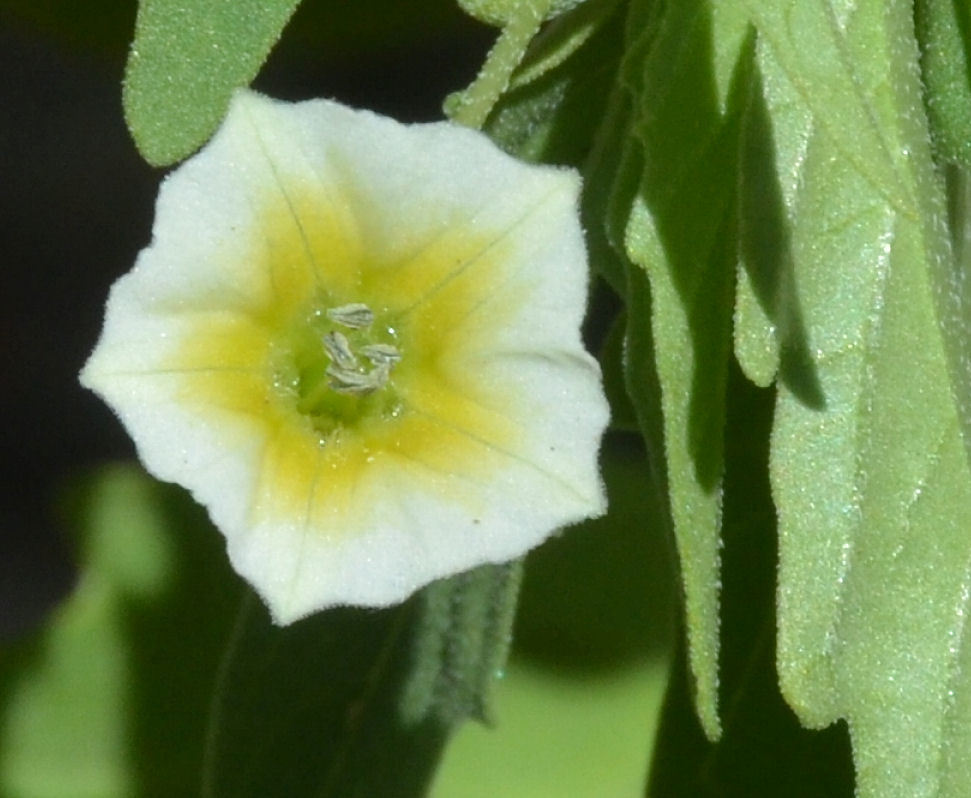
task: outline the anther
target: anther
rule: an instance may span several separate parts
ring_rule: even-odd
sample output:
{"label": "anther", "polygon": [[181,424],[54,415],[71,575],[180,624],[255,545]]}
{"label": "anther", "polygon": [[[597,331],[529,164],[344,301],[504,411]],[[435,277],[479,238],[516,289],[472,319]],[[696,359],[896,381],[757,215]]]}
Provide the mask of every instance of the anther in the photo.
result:
{"label": "anther", "polygon": [[360,354],[369,359],[375,366],[379,366],[387,364],[390,368],[391,365],[400,361],[402,357],[400,352],[395,346],[388,344],[377,343],[366,345],[360,348]]}
{"label": "anther", "polygon": [[342,369],[354,369],[358,364],[357,360],[351,348],[348,340],[343,334],[338,331],[327,332],[323,339],[323,344],[326,351],[332,362]]}
{"label": "anther", "polygon": [[326,373],[329,378],[329,387],[339,393],[362,396],[372,393],[385,385],[389,377],[390,365],[378,366],[366,373],[354,370],[341,368],[334,363],[326,369]]}
{"label": "anther", "polygon": [[370,326],[374,320],[374,313],[368,306],[362,303],[351,303],[344,305],[327,309],[326,314],[329,319],[343,326],[353,329],[364,329]]}

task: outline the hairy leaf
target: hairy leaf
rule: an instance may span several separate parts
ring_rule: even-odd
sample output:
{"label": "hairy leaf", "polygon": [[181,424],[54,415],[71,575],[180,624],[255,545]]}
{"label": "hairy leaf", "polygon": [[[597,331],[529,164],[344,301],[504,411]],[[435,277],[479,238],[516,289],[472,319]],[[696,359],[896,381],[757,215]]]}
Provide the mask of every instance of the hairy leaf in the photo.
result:
{"label": "hairy leaf", "polygon": [[136,28],[126,70],[123,97],[126,122],[142,155],[152,165],[165,166],[188,156],[208,139],[224,117],[232,92],[252,81],[300,0],[140,0]]}
{"label": "hairy leaf", "polygon": [[[971,777],[966,730],[971,719],[966,646],[962,646],[971,578],[971,474],[963,438],[965,382],[958,365],[966,362],[967,337],[960,334],[960,309],[949,292],[956,275],[948,243],[942,182],[933,167],[922,104],[911,9],[903,4],[775,1],[749,4],[760,35],[759,57],[772,133],[787,247],[778,262],[792,265],[792,280],[781,281],[785,302],[800,309],[807,355],[780,384],[772,451],[772,482],[780,518],[779,666],[783,692],[804,723],[818,727],[846,717],[852,735],[860,796],[955,796],[964,794]],[[799,386],[818,385],[817,398]]]}
{"label": "hairy leaf", "polygon": [[[642,148],[643,171],[626,230],[626,248],[631,261],[646,271],[650,281],[650,318],[630,312],[633,336],[638,325],[650,325],[662,398],[664,447],[671,506],[684,583],[690,663],[696,681],[698,711],[707,735],[717,737],[720,730],[717,707],[719,630],[718,617],[719,547],[725,385],[731,342],[731,313],[736,255],[734,247],[735,189],[741,118],[750,86],[751,45],[746,16],[735,3],[721,4],[715,13],[706,1],[672,3],[652,17],[651,4],[633,4],[630,42],[625,61],[625,77],[633,99],[632,132]],[[638,408],[643,417],[655,412]]]}
{"label": "hairy leaf", "polygon": [[921,61],[927,109],[936,153],[942,160],[957,163],[966,168],[971,167],[971,74],[969,70],[968,52],[971,35],[971,7],[960,0],[919,0],[914,4],[918,39],[921,46]]}
{"label": "hairy leaf", "polygon": [[407,798],[424,794],[450,732],[467,717],[488,718],[491,688],[506,659],[519,581],[519,563],[509,566],[486,566],[433,584],[404,604],[385,610],[339,608],[316,614],[284,629],[273,625],[264,607],[251,597],[244,603],[222,665],[211,712],[203,784],[204,796],[251,796],[382,796]]}
{"label": "hairy leaf", "polygon": [[531,553],[527,560],[513,655],[495,694],[495,729],[471,723],[458,732],[435,779],[432,795],[440,798],[510,796],[516,798],[637,796],[644,776],[674,647],[676,594],[675,565],[665,527],[663,501],[653,485],[654,475],[637,436],[611,432],[605,439],[602,461],[612,511],[607,516],[580,524]]}
{"label": "hairy leaf", "polygon": [[759,389],[747,382],[737,367],[729,372],[727,419],[723,549],[721,690],[724,708],[722,737],[716,742],[706,741],[691,713],[691,678],[680,660],[672,678],[653,762],[647,795],[659,798],[714,798],[720,796],[779,798],[849,798],[853,793],[853,767],[849,739],[844,723],[822,732],[802,728],[780,693],[775,675],[775,615],[773,598],[776,586],[776,526],[769,482],[768,448],[776,391]]}

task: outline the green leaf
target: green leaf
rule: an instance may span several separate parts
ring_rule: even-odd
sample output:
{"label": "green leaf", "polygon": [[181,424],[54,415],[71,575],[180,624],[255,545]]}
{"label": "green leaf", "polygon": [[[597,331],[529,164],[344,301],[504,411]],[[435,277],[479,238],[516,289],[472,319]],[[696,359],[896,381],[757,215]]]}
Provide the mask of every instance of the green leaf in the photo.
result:
{"label": "green leaf", "polygon": [[510,2],[492,2],[488,0],[480,8],[505,12],[501,34],[487,56],[476,78],[466,89],[449,95],[444,104],[444,110],[453,121],[477,129],[482,127],[501,96],[509,86],[512,73],[519,65],[546,16],[554,6],[556,0],[514,0]]}
{"label": "green leaf", "polygon": [[[544,28],[532,43],[522,63],[510,81],[510,88],[518,88],[535,80],[564,62],[586,43],[603,25],[605,20],[617,7],[619,0],[587,0],[577,8],[559,17]],[[604,51],[610,52],[609,48],[602,46],[598,49],[603,60]]]}
{"label": "green leaf", "polygon": [[123,97],[126,122],[141,153],[149,163],[160,167],[181,160],[203,145],[223,119],[233,90],[250,84],[300,0],[140,0],[135,35],[126,70]]}
{"label": "green leaf", "polygon": [[552,18],[584,2],[584,0],[458,0],[459,6],[468,14],[481,21],[501,27],[508,24],[523,8],[531,5],[542,9],[543,18]]}
{"label": "green leaf", "polygon": [[496,675],[504,666],[518,586],[517,566],[488,566],[436,584],[404,605],[383,612],[347,608],[321,613],[284,629],[273,626],[263,606],[229,568],[221,538],[183,490],[158,484],[134,468],[115,466],[82,485],[74,504],[82,519],[82,570],[76,590],[43,630],[4,652],[0,674],[0,794],[10,798],[106,798],[135,795],[191,795],[202,794],[244,796],[364,795],[413,796],[422,794],[451,728],[468,715],[485,716]]}
{"label": "green leaf", "polygon": [[496,713],[499,723],[495,729],[471,724],[457,735],[431,787],[430,798],[496,798],[548,798],[555,796],[594,798],[638,795],[647,768],[650,743],[655,735],[668,672],[667,661],[640,662],[628,668],[592,673],[578,673],[547,667],[514,656],[497,690]]}
{"label": "green leaf", "polygon": [[381,611],[343,607],[320,613],[285,628],[274,627],[265,608],[253,597],[244,604],[223,663],[212,707],[203,789],[205,796],[321,796],[423,796],[449,733],[462,719],[488,717],[488,698],[497,674],[504,668],[518,586],[518,566],[486,566],[432,585],[403,605]]}
{"label": "green leaf", "polygon": [[592,270],[606,277],[615,291],[621,292],[625,278],[617,250],[607,244],[602,212],[610,195],[625,132],[622,122],[626,98],[615,82],[622,50],[624,15],[616,0],[592,0],[557,19],[538,37],[513,81],[513,87],[505,93],[490,115],[485,130],[496,143],[521,159],[571,165],[584,173],[584,191],[581,199]]}
{"label": "green leaf", "polygon": [[663,409],[663,436],[672,515],[682,567],[691,668],[696,680],[698,711],[707,734],[714,739],[719,733],[717,702],[719,633],[718,620],[719,540],[725,387],[731,339],[731,314],[736,256],[734,247],[736,179],[742,114],[749,94],[752,49],[746,17],[734,3],[719,4],[717,13],[703,0],[665,5],[654,17],[637,2],[633,7],[632,39],[625,61],[625,75],[634,103],[632,130],[642,148],[644,169],[626,229],[626,250],[632,262],[646,271],[650,281],[650,318],[630,312],[631,325],[650,325]]}
{"label": "green leaf", "polygon": [[584,188],[581,198],[581,216],[585,228],[592,272],[604,278],[618,296],[624,296],[626,292],[628,262],[624,245],[624,232],[641,171],[640,149],[630,135],[629,127],[631,108],[630,96],[616,80],[606,94],[607,102],[601,114],[602,122],[591,142],[584,166]]}
{"label": "green leaf", "polygon": [[948,245],[942,182],[931,161],[927,123],[923,116],[911,9],[907,5],[870,2],[837,9],[824,2],[749,2],[760,36],[759,60],[771,119],[793,274],[791,288],[802,308],[809,361],[801,367],[819,388],[823,404],[809,402],[785,381],[780,385],[771,457],[773,489],[780,516],[779,667],[783,692],[804,723],[819,727],[845,717],[851,729],[860,796],[964,796],[971,779],[968,732],[971,722],[968,646],[962,646],[971,577],[971,480],[965,440],[966,363],[968,340],[950,294],[956,270]]}
{"label": "green leaf", "polygon": [[608,515],[568,529],[528,555],[513,655],[496,692],[494,729],[472,723],[460,730],[451,744],[434,783],[432,796],[474,798],[491,796],[594,798],[640,794],[674,648],[676,596],[675,562],[669,547],[663,502],[640,440],[633,434],[611,433],[605,438],[602,461],[611,509]]}
{"label": "green leaf", "polygon": [[627,391],[625,380],[625,351],[628,325],[625,311],[620,313],[612,320],[599,356],[602,370],[604,391],[610,406],[610,429],[620,431],[635,433],[639,431],[639,422]]}
{"label": "green leaf", "polygon": [[762,390],[747,382],[738,368],[732,367],[729,373],[725,453],[726,460],[723,520],[722,639],[720,691],[724,702],[723,735],[714,743],[706,740],[691,712],[691,683],[680,657],[669,687],[647,794],[661,798],[704,798],[722,796],[773,798],[834,798],[852,795],[853,771],[849,737],[844,723],[822,732],[803,729],[781,695],[775,675],[776,518],[769,483],[768,453],[775,398],[775,390]]}
{"label": "green leaf", "polygon": [[408,629],[414,620],[416,602],[380,612],[343,608],[321,613],[282,629],[273,625],[264,607],[252,595],[242,608],[231,645],[223,664],[213,703],[202,794],[206,796],[419,795],[444,740],[444,727],[434,722],[405,730],[395,710],[395,693],[401,682],[403,660],[407,661]]}
{"label": "green leaf", "polygon": [[9,798],[88,798],[140,795],[188,795],[197,793],[209,696],[228,624],[242,587],[226,564],[222,544],[200,510],[178,489],[159,485],[134,468],[112,466],[77,488],[73,513],[79,524],[81,571],[73,593],[39,632],[5,650],[0,665],[0,793]]}
{"label": "green leaf", "polygon": [[[597,0],[555,21],[554,27],[540,37],[540,55],[530,55],[522,68],[528,72],[547,57],[550,50],[562,56],[562,60],[545,70],[542,75],[517,83],[505,94],[491,113],[484,129],[501,147],[523,159],[556,163],[582,167],[592,139],[600,127],[619,61],[622,32],[622,16],[618,13],[606,14],[613,9],[613,4]],[[578,47],[565,54],[563,48],[572,48],[573,37],[580,31],[585,37]],[[587,8],[599,12],[592,21]]]}
{"label": "green leaf", "polygon": [[411,658],[414,663],[400,699],[400,712],[406,723],[418,723],[432,716],[447,728],[468,718],[487,723],[492,719],[491,696],[496,680],[506,666],[523,570],[523,559],[508,564],[487,565],[428,586],[420,595],[421,607]]}
{"label": "green leaf", "polygon": [[916,0],[915,7],[916,30],[921,49],[921,62],[926,104],[936,153],[940,159],[971,168],[971,72],[968,59],[969,38],[971,34],[971,6],[960,0]]}

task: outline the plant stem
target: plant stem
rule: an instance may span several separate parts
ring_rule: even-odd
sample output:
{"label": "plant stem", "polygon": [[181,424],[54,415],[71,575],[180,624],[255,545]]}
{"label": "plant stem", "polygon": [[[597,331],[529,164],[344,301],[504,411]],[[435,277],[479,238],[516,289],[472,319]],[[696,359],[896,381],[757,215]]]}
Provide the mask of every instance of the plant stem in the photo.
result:
{"label": "plant stem", "polygon": [[521,61],[528,46],[551,8],[553,0],[523,0],[517,6],[502,31],[475,80],[462,92],[456,109],[452,116],[453,121],[474,128],[481,128],[498,99],[508,86],[512,73]]}

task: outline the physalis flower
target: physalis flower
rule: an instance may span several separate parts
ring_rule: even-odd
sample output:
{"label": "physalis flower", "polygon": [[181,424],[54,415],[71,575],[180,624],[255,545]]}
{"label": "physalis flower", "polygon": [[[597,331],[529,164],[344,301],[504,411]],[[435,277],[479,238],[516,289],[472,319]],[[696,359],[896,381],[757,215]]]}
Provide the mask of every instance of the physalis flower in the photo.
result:
{"label": "physalis flower", "polygon": [[583,349],[578,331],[585,308],[587,273],[584,245],[577,217],[578,176],[571,170],[523,164],[498,150],[483,134],[446,123],[407,125],[321,99],[289,105],[245,91],[235,97],[223,126],[208,145],[164,180],[158,199],[152,243],[111,290],[101,339],[81,375],[82,383],[102,396],[124,423],[150,473],[188,487],[226,537],[229,556],[236,570],[258,590],[279,624],[337,604],[381,606],[397,602],[429,581],[479,565],[518,557],[563,525],[603,513],[605,501],[597,464],[598,445],[608,417],[597,364]]}

